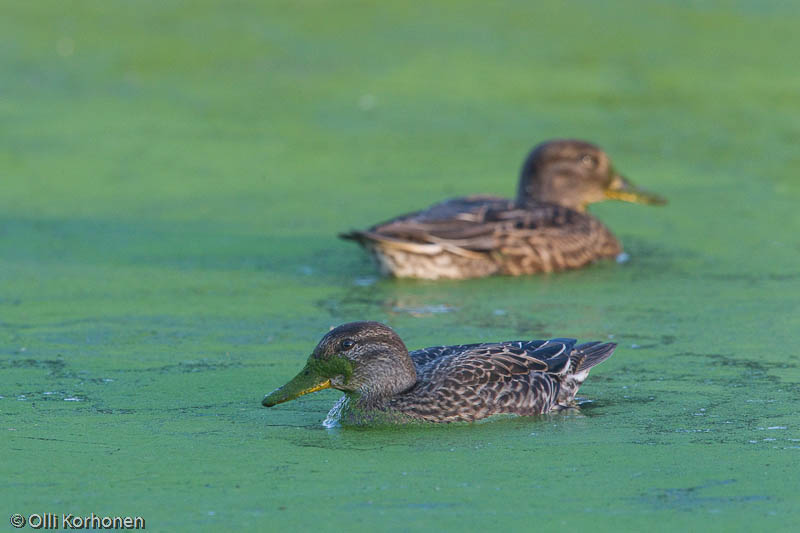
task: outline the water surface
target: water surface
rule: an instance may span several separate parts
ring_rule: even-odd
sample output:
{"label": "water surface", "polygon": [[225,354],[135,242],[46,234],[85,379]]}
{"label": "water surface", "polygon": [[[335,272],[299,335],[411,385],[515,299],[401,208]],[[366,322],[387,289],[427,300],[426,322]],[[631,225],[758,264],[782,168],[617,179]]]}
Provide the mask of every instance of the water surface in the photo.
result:
{"label": "water surface", "polygon": [[[415,3],[377,7],[361,3],[176,4],[101,2],[68,5],[56,2],[6,4],[0,25],[0,320],[0,497],[2,512],[142,515],[152,531],[278,528],[375,530],[458,529],[726,530],[788,530],[800,520],[800,374],[796,344],[800,321],[800,189],[797,158],[800,81],[796,65],[798,13],[789,3],[740,1],[571,3]],[[363,226],[456,194],[512,194],[521,158],[536,141],[566,135],[590,139],[606,147],[621,172],[671,201],[664,209],[611,203],[592,208],[622,239],[631,260],[558,275],[439,283],[383,280],[356,246],[335,240],[335,232]],[[580,413],[432,428],[326,429],[320,425],[338,393],[328,390],[267,411],[259,405],[263,395],[292,377],[328,327],[366,318],[394,326],[412,349],[431,345],[559,336],[619,342],[616,355],[593,371],[580,394],[589,401]]]}

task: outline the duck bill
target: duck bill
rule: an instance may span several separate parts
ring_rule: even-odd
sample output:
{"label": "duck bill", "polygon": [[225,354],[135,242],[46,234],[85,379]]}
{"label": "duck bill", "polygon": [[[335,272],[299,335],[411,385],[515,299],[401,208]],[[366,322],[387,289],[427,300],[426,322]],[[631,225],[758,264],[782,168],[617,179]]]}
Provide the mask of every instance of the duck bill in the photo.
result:
{"label": "duck bill", "polygon": [[667,203],[666,199],[659,195],[638,188],[621,175],[616,174],[605,191],[605,197],[622,201],[652,205],[663,205]]}
{"label": "duck bill", "polygon": [[300,396],[331,387],[331,379],[320,376],[307,366],[303,370],[288,383],[265,396],[261,404],[266,407],[271,407],[297,398]]}

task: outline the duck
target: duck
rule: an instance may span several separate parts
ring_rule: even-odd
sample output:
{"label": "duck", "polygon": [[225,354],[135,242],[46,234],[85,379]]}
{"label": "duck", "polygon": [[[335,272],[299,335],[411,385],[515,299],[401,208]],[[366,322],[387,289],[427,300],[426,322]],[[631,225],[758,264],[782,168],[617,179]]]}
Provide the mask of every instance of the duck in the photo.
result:
{"label": "duck", "polygon": [[590,342],[579,344],[572,338],[497,342],[429,347],[409,352],[399,335],[387,325],[377,322],[364,321],[342,324],[324,335],[308,358],[304,368],[291,381],[263,397],[262,406],[272,407],[319,390],[334,388],[345,393],[328,413],[324,426],[424,423],[473,422],[496,415],[538,415],[576,407],[575,395],[593,367],[609,358],[616,347],[615,343]]}
{"label": "duck", "polygon": [[600,147],[586,141],[573,139],[558,139],[541,143],[532,149],[523,163],[515,199],[476,195],[445,200],[426,209],[397,217],[366,229],[341,233],[339,237],[359,244],[373,256],[383,274],[400,278],[437,279],[461,279],[500,275],[518,276],[580,268],[602,259],[619,257],[623,250],[619,241],[603,223],[586,211],[588,205],[610,199],[654,205],[666,204],[665,198],[638,188],[615,170],[609,157]]}

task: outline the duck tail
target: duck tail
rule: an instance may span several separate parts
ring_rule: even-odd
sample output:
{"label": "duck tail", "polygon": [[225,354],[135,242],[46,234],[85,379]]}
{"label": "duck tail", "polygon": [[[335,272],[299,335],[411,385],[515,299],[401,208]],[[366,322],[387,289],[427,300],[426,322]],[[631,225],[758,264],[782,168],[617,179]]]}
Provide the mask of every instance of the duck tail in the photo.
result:
{"label": "duck tail", "polygon": [[617,345],[616,343],[608,343],[592,342],[576,346],[570,357],[571,361],[571,374],[580,374],[603,362],[612,355]]}
{"label": "duck tail", "polygon": [[590,342],[576,346],[570,355],[570,363],[569,370],[560,382],[560,388],[556,402],[559,406],[567,407],[573,404],[576,393],[588,376],[591,368],[603,362],[611,356],[617,345],[613,343]]}
{"label": "duck tail", "polygon": [[363,232],[356,230],[340,233],[339,232],[338,237],[345,240],[352,240],[361,243],[364,239]]}

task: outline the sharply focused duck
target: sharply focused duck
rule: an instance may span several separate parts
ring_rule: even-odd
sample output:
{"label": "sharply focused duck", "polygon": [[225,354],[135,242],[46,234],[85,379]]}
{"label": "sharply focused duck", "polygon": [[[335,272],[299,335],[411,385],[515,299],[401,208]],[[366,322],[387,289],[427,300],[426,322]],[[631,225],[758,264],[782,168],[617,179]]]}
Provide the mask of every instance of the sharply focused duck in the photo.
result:
{"label": "sharply focused duck", "polygon": [[400,277],[432,279],[448,278],[459,279],[495,275],[521,275],[578,268],[600,259],[616,257],[622,250],[620,243],[600,221],[586,212],[586,205],[608,199],[649,204],[665,204],[665,199],[637,188],[615,171],[607,154],[595,145],[579,140],[554,140],[535,146],[522,166],[516,200],[482,195],[451,199],[434,205],[428,209],[401,216],[363,231],[353,231],[339,236],[357,242],[375,256],[383,273]]}
{"label": "sharply focused duck", "polygon": [[264,397],[262,405],[271,407],[308,393],[333,387],[346,393],[329,413],[326,425],[339,421],[349,424],[474,421],[498,414],[536,415],[572,406],[577,392],[593,367],[611,356],[617,344],[594,342],[577,345],[575,339],[534,340],[432,347],[409,352],[400,337],[388,326],[375,322],[355,322],[342,325],[328,332],[318,344],[301,372],[288,383]]}

